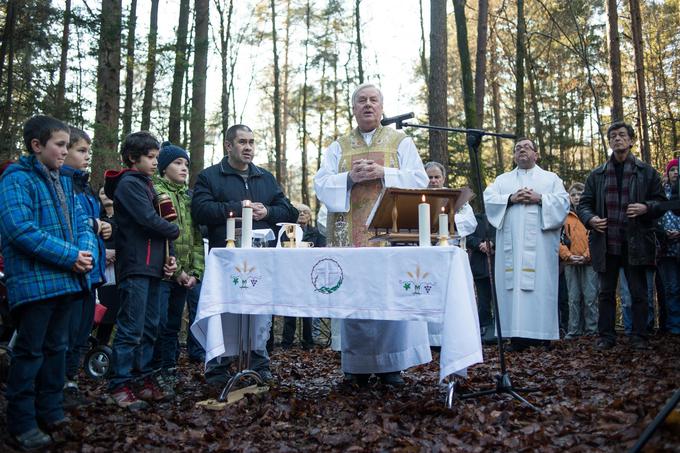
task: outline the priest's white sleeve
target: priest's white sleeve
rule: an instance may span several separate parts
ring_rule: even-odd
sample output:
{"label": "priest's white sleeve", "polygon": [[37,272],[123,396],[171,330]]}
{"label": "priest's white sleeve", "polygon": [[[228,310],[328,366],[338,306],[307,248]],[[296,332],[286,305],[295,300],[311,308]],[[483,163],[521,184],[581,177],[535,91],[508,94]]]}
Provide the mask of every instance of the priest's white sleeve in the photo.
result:
{"label": "priest's white sleeve", "polygon": [[455,215],[454,219],[457,232],[461,237],[465,237],[473,233],[477,227],[478,223],[473,210],[469,203],[465,203]]}
{"label": "priest's white sleeve", "polygon": [[483,195],[486,212],[489,223],[497,229],[502,228],[505,215],[511,193],[501,193],[499,178],[497,177],[493,184],[487,187],[484,192]]}
{"label": "priest's white sleeve", "polygon": [[413,141],[410,137],[405,137],[399,144],[397,151],[399,164],[399,168],[384,167],[384,187],[411,188],[424,188],[428,186],[429,179],[424,169],[423,164]]}
{"label": "priest's white sleeve", "polygon": [[551,192],[542,194],[541,199],[541,214],[542,230],[552,230],[561,228],[568,214],[570,205],[569,196],[565,189],[562,181],[557,175],[553,175],[552,188]]}
{"label": "priest's white sleeve", "polygon": [[324,154],[321,165],[314,179],[314,186],[317,197],[327,206],[328,212],[348,212],[350,205],[350,192],[347,186],[347,180],[348,172],[338,173],[339,163],[342,156],[342,149],[337,141],[331,144]]}

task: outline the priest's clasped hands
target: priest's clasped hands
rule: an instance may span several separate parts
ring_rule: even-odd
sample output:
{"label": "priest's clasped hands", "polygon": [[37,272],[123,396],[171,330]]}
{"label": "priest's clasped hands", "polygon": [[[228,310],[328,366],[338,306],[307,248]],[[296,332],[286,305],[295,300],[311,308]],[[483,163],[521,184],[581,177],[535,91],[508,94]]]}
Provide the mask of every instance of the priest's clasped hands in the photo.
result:
{"label": "priest's clasped hands", "polygon": [[[646,204],[642,203],[632,203],[627,206],[626,212],[626,216],[629,218],[634,218],[645,214],[648,209]],[[597,216],[593,216],[589,221],[590,226],[596,231],[602,233],[606,231],[607,225],[607,218],[601,218]]]}
{"label": "priest's clasped hands", "polygon": [[377,179],[382,179],[384,175],[384,169],[382,165],[375,163],[375,161],[367,159],[360,159],[352,162],[352,167],[349,173],[349,176],[354,184]]}
{"label": "priest's clasped hands", "polygon": [[532,189],[524,187],[518,190],[510,197],[510,201],[515,204],[539,204],[541,201],[541,194],[537,193]]}

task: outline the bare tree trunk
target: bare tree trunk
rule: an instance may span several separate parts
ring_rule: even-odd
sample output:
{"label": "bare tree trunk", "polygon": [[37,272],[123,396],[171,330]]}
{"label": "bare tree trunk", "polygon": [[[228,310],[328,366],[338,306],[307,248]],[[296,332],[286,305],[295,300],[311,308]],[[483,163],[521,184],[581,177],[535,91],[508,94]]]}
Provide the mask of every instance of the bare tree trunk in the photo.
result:
{"label": "bare tree trunk", "polygon": [[15,26],[16,16],[16,0],[8,0],[6,8],[5,20],[2,37],[2,41],[0,45],[0,82],[1,82],[4,69],[5,58],[8,50],[8,46],[12,43],[13,31]]}
{"label": "bare tree trunk", "polygon": [[[500,105],[500,89],[498,80],[499,68],[498,64],[496,35],[495,26],[491,28],[490,39],[491,44],[490,49],[490,54],[491,70],[487,75],[490,79],[492,91],[492,107],[495,132],[500,133],[501,124]],[[494,143],[496,154],[496,171],[499,175],[504,172],[504,166],[503,151],[500,137],[494,137]]]}
{"label": "bare tree trunk", "polygon": [[360,6],[361,0],[355,0],[355,24],[356,34],[357,56],[358,70],[359,84],[364,84],[364,77],[362,57],[361,25],[360,14]]}
{"label": "bare tree trunk", "polygon": [[2,157],[10,158],[12,153],[8,151],[15,149],[14,142],[11,131],[11,117],[13,108],[12,102],[14,91],[14,66],[15,44],[16,16],[16,2],[13,0],[9,0],[7,4],[7,12],[5,22],[5,27],[3,32],[2,51],[2,60],[3,64],[7,54],[7,62],[5,99],[5,103],[0,114],[0,152],[8,153]]}
{"label": "bare tree trunk", "polygon": [[515,103],[515,115],[516,123],[515,134],[519,137],[525,136],[525,114],[524,75],[525,47],[525,33],[526,35],[524,16],[524,0],[517,0],[517,29],[516,52],[516,80]]}
{"label": "bare tree trunk", "polygon": [[275,0],[270,1],[272,16],[272,35],[274,66],[274,96],[273,100],[275,152],[276,178],[280,186],[285,187],[286,182],[283,178],[284,174],[282,166],[286,163],[282,161],[281,133],[281,121],[280,104],[281,100],[280,91],[280,72],[278,58],[277,44],[276,17]]}
{"label": "bare tree trunk", "polygon": [[142,106],[141,130],[149,130],[155,81],[156,57],[158,19],[159,0],[152,0],[152,4],[150,16],[150,26],[148,38],[148,50],[146,66],[146,77],[144,94]]}
{"label": "bare tree trunk", "polygon": [[301,193],[302,203],[309,206],[308,175],[308,166],[307,161],[308,157],[307,146],[308,142],[307,135],[307,114],[308,92],[308,77],[310,34],[310,18],[311,14],[310,7],[310,1],[307,0],[305,11],[306,36],[305,45],[305,60],[303,72],[303,80],[302,109],[301,113],[302,129],[301,145],[302,150],[301,163],[302,178],[301,185]]}
{"label": "bare tree trunk", "polygon": [[284,49],[283,83],[281,88],[282,94],[282,104],[281,108],[282,112],[281,119],[281,154],[282,180],[287,182],[288,186],[285,187],[286,193],[290,193],[293,188],[289,186],[290,182],[288,177],[287,158],[287,134],[290,116],[289,93],[290,93],[289,82],[290,69],[289,58],[290,44],[291,14],[290,0],[286,0],[286,12]]}
{"label": "bare tree trunk", "polygon": [[97,99],[95,116],[93,149],[91,181],[94,187],[100,186],[104,182],[103,173],[105,169],[119,167],[118,140],[118,130],[120,94],[121,40],[120,36],[122,9],[121,0],[103,0],[101,8],[99,49],[98,54],[97,79]]}
{"label": "bare tree trunk", "polygon": [[[423,9],[422,0],[419,0],[420,27],[421,34],[421,38],[420,59],[421,69],[428,93],[429,93],[429,81],[428,66],[426,56],[426,45],[424,27],[423,13]],[[432,10],[432,4],[431,7]]]}
{"label": "bare tree trunk", "polygon": [[168,128],[168,139],[175,144],[180,144],[181,140],[181,127],[182,105],[183,83],[188,64],[187,57],[187,39],[190,10],[190,5],[189,0],[181,0],[177,30],[177,38],[175,46],[175,57],[170,106]]}
{"label": "bare tree trunk", "polygon": [[332,60],[333,74],[334,79],[333,88],[333,140],[337,139],[339,135],[339,127],[338,123],[339,115],[338,111],[339,93],[339,89],[340,81],[338,77],[338,63],[337,52],[336,57]]}
{"label": "bare tree trunk", "polygon": [[131,0],[130,9],[128,20],[128,28],[126,44],[126,66],[125,89],[124,107],[122,119],[123,130],[122,131],[124,137],[131,132],[132,118],[133,93],[134,79],[135,51],[136,15],[137,0]]}
{"label": "bare tree trunk", "polygon": [[530,85],[532,110],[534,119],[534,124],[537,142],[538,142],[539,154],[541,156],[546,156],[545,141],[544,141],[542,124],[540,116],[539,99],[540,90],[536,86],[536,82],[534,74],[534,69],[533,60],[531,54],[530,46],[527,43],[526,50],[526,66],[529,83]]}
{"label": "bare tree trunk", "polygon": [[69,44],[69,30],[71,18],[71,0],[65,0],[64,21],[61,44],[61,53],[59,69],[59,77],[57,85],[56,95],[54,109],[54,115],[58,118],[64,118],[66,112],[65,109],[65,91],[67,67]]}
{"label": "bare tree trunk", "polygon": [[[465,119],[465,126],[469,129],[474,129],[476,124],[475,101],[473,85],[471,61],[468,44],[466,17],[465,16],[465,0],[453,0],[454,12],[456,27],[457,44],[459,52],[461,65],[461,80],[464,103]],[[470,166],[469,179],[474,189],[481,186],[483,191],[485,186],[484,177],[479,182],[476,169],[481,169],[481,162],[478,162],[477,157],[473,151],[469,149]]]}
{"label": "bare tree trunk", "polygon": [[190,179],[190,185],[192,188],[199,173],[204,168],[205,135],[206,103],[206,82],[209,38],[208,34],[209,22],[209,0],[195,0],[195,46],[192,87],[192,101],[190,125],[190,154],[191,158]]}
{"label": "bare tree trunk", "polygon": [[620,41],[618,27],[618,21],[617,0],[607,0],[606,3],[608,18],[608,25],[607,29],[609,46],[609,62],[611,83],[612,103],[612,121],[621,121],[624,119],[621,70]]}
{"label": "bare tree trunk", "polygon": [[475,77],[475,94],[476,116],[476,127],[482,129],[484,122],[484,101],[485,97],[486,65],[487,42],[488,30],[488,0],[478,0],[477,44]]}
{"label": "bare tree trunk", "polygon": [[[447,25],[446,0],[430,0],[430,63],[428,87],[428,108],[429,120],[432,125],[448,126],[447,103]],[[430,159],[440,163],[445,167],[447,176],[449,172],[449,164],[447,138],[446,131],[430,131],[429,132],[429,143]]]}
{"label": "bare tree trunk", "polygon": [[[190,129],[189,122],[191,115],[191,98],[189,95],[192,80],[189,75],[189,70],[185,71],[184,84],[184,92],[188,94],[184,98],[182,110],[183,110],[182,117],[182,128],[183,132],[182,137],[182,146],[184,149],[188,149]],[[192,59],[194,51],[195,17],[195,10],[190,21],[190,27],[188,35],[188,41],[186,58],[188,63]]]}
{"label": "bare tree trunk", "polygon": [[639,0],[629,0],[631,15],[631,29],[633,37],[637,93],[638,116],[639,128],[641,131],[642,143],[641,156],[644,161],[651,164],[651,154],[647,113],[645,76],[644,61],[644,51],[642,39],[642,21]]}

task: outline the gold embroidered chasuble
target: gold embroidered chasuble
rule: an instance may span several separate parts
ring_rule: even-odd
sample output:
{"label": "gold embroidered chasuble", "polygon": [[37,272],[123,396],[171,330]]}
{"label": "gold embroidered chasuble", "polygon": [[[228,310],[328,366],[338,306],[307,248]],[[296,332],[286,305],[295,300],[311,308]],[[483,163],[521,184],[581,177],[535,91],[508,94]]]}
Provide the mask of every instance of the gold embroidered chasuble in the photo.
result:
{"label": "gold embroidered chasuble", "polygon": [[[329,213],[329,218],[327,222],[328,236],[332,246],[350,246],[359,247],[368,246],[368,241],[372,235],[366,227],[366,221],[384,185],[382,180],[374,180],[353,185],[350,194],[350,210],[346,213]],[[372,160],[383,167],[399,168],[397,150],[400,143],[406,136],[403,132],[379,126],[373,135],[370,145],[367,144],[358,128],[353,129],[351,133],[337,139],[343,153],[339,163],[338,173],[346,172],[351,170],[353,161],[363,159]],[[347,233],[346,244],[342,239],[338,239],[337,229],[346,223]]]}

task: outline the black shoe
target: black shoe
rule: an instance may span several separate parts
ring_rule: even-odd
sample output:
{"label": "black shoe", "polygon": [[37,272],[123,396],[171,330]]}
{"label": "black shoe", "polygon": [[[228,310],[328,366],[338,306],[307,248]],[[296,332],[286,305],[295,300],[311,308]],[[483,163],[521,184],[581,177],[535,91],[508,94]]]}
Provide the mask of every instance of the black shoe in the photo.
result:
{"label": "black shoe", "polygon": [[615,341],[611,339],[605,338],[600,338],[599,340],[598,338],[596,345],[595,344],[595,349],[602,351],[612,349],[615,345]]}
{"label": "black shoe", "polygon": [[352,385],[356,386],[363,387],[367,385],[369,380],[370,374],[359,374],[345,373],[345,382]]}
{"label": "black shoe", "polygon": [[270,370],[268,369],[262,369],[260,370],[256,370],[264,382],[264,383],[268,384],[272,384],[274,382],[274,378]]}
{"label": "black shoe", "polygon": [[404,386],[405,382],[401,376],[401,372],[391,372],[387,373],[382,373],[376,374],[384,385],[388,385],[398,387]]}
{"label": "black shoe", "polygon": [[639,350],[645,350],[649,349],[649,344],[648,340],[643,337],[637,336],[632,336],[630,340],[630,345],[632,349]]}
{"label": "black shoe", "polygon": [[514,341],[511,340],[507,346],[505,347],[505,351],[508,352],[521,352],[525,350],[529,347],[527,344]]}
{"label": "black shoe", "polygon": [[93,402],[85,397],[80,393],[77,383],[71,381],[67,381],[64,388],[63,393],[63,409],[71,409],[79,407],[87,406]]}
{"label": "black shoe", "polygon": [[17,436],[12,436],[13,443],[20,449],[24,451],[30,451],[43,449],[52,444],[52,438],[39,428],[35,428]]}

